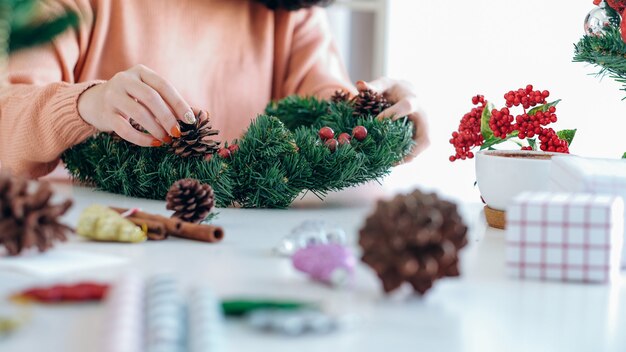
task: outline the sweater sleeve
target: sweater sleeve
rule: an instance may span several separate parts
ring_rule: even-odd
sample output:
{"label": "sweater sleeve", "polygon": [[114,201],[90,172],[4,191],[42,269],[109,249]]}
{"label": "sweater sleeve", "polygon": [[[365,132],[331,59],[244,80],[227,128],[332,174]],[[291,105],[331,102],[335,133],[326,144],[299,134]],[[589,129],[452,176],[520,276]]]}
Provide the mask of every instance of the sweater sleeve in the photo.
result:
{"label": "sweater sleeve", "polygon": [[285,54],[284,67],[277,68],[281,82],[275,82],[281,89],[273,98],[278,99],[292,94],[303,95],[311,95],[323,98],[328,98],[338,89],[354,90],[347,73],[332,35],[325,10],[318,8],[301,10],[288,15],[284,15],[287,19],[279,22],[277,29],[281,30],[281,24],[286,26],[285,42],[288,46]]}
{"label": "sweater sleeve", "polygon": [[[58,163],[61,154],[67,149],[84,140],[95,132],[94,128],[83,120],[78,113],[77,102],[81,93],[98,82],[94,81],[77,83],[76,71],[89,40],[92,15],[89,1],[74,1],[65,5],[78,12],[81,18],[81,24],[78,29],[69,31],[60,36],[51,44],[18,51],[9,58],[8,76],[9,84],[0,90],[0,166],[15,173],[31,177],[39,177],[52,171]],[[52,14],[55,9],[49,8]]]}

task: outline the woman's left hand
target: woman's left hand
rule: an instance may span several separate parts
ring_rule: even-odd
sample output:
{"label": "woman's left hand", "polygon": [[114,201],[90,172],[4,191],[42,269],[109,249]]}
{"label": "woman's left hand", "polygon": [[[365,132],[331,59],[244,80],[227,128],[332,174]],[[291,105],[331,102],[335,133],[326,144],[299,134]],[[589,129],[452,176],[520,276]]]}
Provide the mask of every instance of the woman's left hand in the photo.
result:
{"label": "woman's left hand", "polygon": [[409,83],[405,81],[394,80],[389,78],[381,78],[370,82],[359,81],[355,84],[359,91],[370,89],[383,95],[393,105],[379,114],[377,118],[381,119],[386,118],[398,119],[407,116],[414,123],[414,139],[416,143],[410,154],[403,161],[408,162],[425,150],[430,144],[428,122],[423,111],[421,111],[416,93],[414,87]]}

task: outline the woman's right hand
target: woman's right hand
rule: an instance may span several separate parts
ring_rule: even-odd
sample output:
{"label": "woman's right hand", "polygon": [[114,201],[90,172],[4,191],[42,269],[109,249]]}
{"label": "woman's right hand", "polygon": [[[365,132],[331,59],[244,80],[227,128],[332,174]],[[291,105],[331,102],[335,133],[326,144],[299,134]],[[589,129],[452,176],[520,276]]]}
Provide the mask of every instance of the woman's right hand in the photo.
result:
{"label": "woman's right hand", "polygon": [[[101,132],[114,132],[122,138],[139,146],[159,146],[163,143],[170,143],[173,137],[179,137],[181,133],[178,120],[188,123],[195,123],[195,116],[191,108],[172,85],[153,71],[142,65],[137,65],[130,69],[116,74],[108,81],[94,86],[84,92],[78,100],[78,111],[83,119]],[[129,120],[131,118],[145,129],[149,134],[143,133],[132,127]]]}

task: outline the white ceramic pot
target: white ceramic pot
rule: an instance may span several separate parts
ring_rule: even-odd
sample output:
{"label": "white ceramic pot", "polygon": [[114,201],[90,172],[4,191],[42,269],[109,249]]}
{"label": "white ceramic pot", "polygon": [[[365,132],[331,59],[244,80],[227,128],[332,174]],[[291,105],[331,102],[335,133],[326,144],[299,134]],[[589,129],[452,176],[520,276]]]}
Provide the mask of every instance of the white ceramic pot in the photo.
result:
{"label": "white ceramic pot", "polygon": [[507,206],[511,204],[514,197],[525,191],[549,191],[550,185],[549,179],[550,175],[551,159],[552,155],[564,155],[537,151],[511,151],[481,151],[476,154],[476,174],[477,182],[481,195],[488,206],[495,210],[506,211]]}

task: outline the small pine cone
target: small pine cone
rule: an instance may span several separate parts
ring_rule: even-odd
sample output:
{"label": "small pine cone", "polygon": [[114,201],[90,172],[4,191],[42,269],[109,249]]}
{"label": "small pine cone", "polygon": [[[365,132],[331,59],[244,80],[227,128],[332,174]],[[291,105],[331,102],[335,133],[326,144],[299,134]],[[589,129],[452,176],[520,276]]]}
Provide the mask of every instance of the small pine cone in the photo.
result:
{"label": "small pine cone", "polygon": [[348,91],[342,90],[337,90],[333,95],[331,98],[331,102],[334,103],[348,102],[350,99],[350,94]]}
{"label": "small pine cone", "polygon": [[432,287],[434,281],[443,277],[460,275],[458,265],[458,251],[467,244],[467,228],[457,211],[456,205],[450,202],[441,200],[434,194],[425,194],[419,191],[406,195],[400,195],[389,201],[380,201],[374,213],[368,217],[360,232],[359,243],[363,250],[362,261],[372,267],[381,280],[386,294],[398,288],[405,282],[410,283],[415,291],[422,295]]}
{"label": "small pine cone", "polygon": [[199,111],[196,117],[196,123],[192,124],[187,124],[180,121],[181,129],[181,137],[174,139],[171,145],[171,150],[176,154],[182,157],[204,157],[209,154],[214,154],[219,150],[220,142],[212,139],[211,137],[216,135],[220,132],[212,129],[208,113],[204,111]]}
{"label": "small pine cone", "polygon": [[59,218],[71,207],[72,201],[68,199],[58,204],[49,204],[54,193],[48,183],[40,183],[37,187],[29,192],[28,181],[22,178],[12,177],[5,173],[0,173],[0,244],[5,247],[9,255],[14,256],[19,254],[24,250],[36,246],[40,252],[44,252],[53,246],[54,241],[65,241],[67,232],[74,232],[71,228],[58,222]]}
{"label": "small pine cone", "polygon": [[360,116],[367,115],[376,116],[391,106],[391,105],[383,95],[373,91],[369,89],[362,91],[356,96],[352,100],[354,107],[354,115],[358,117]]}
{"label": "small pine cone", "polygon": [[[131,119],[133,118],[129,119],[129,122],[133,128],[134,128],[138,131],[142,132],[143,133],[148,133],[142,126],[133,119]],[[120,141],[124,139],[114,132],[110,132],[111,135],[115,141]]]}
{"label": "small pine cone", "polygon": [[199,223],[206,219],[214,205],[214,192],[210,185],[201,183],[197,180],[193,179],[182,179],[175,182],[171,187],[166,195],[167,209],[175,211],[172,217],[179,218],[186,222]]}

